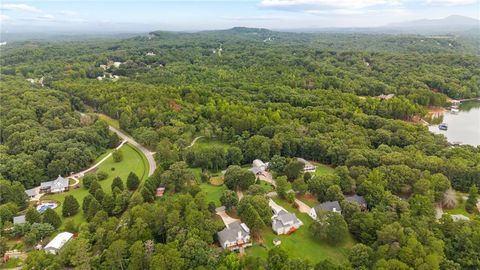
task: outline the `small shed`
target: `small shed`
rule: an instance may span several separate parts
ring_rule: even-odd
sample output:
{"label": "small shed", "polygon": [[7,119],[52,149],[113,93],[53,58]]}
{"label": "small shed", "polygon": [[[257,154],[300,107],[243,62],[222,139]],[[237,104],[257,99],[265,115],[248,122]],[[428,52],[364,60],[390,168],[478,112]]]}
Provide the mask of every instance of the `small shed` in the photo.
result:
{"label": "small shed", "polygon": [[26,222],[25,215],[21,215],[19,216],[15,216],[13,219],[13,223],[14,225],[19,224],[24,224]]}
{"label": "small shed", "polygon": [[165,191],[165,187],[158,187],[156,190],[156,197],[161,197],[163,196]]}

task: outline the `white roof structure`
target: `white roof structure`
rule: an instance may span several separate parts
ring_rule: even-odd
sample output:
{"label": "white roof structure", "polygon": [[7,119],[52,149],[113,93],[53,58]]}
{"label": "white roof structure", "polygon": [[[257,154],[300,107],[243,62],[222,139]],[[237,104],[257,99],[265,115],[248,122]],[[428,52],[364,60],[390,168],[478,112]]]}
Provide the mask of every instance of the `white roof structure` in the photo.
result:
{"label": "white roof structure", "polygon": [[73,234],[68,232],[63,232],[61,233],[60,233],[44,247],[44,250],[53,254],[56,254],[73,236]]}
{"label": "white roof structure", "polygon": [[13,224],[24,224],[26,222],[25,215],[20,215],[22,216],[17,216],[13,217]]}
{"label": "white roof structure", "polygon": [[41,183],[40,188],[41,189],[47,189],[49,188],[52,193],[63,192],[69,185],[69,180],[66,178],[64,178],[59,175],[57,179],[52,181],[44,182]]}

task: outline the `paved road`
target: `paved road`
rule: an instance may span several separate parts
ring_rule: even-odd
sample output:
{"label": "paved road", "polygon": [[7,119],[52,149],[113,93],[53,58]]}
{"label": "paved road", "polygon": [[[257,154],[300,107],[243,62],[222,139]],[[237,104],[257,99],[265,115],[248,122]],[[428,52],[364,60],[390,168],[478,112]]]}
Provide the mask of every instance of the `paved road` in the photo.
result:
{"label": "paved road", "polygon": [[154,157],[154,152],[152,152],[140,144],[138,143],[132,138],[125,134],[119,130],[109,125],[109,129],[114,132],[120,137],[124,140],[128,141],[128,143],[138,148],[146,157],[149,164],[149,171],[148,176],[152,175],[156,169],[156,163]]}

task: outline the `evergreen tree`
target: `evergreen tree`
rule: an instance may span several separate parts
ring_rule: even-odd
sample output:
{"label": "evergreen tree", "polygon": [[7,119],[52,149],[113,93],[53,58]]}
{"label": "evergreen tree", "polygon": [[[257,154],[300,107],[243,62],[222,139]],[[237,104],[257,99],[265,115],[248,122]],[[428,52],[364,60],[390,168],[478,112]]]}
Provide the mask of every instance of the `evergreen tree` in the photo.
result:
{"label": "evergreen tree", "polygon": [[77,200],[74,196],[70,195],[67,195],[64,200],[63,206],[62,209],[62,214],[65,218],[66,217],[72,216],[78,213],[79,208],[79,204]]}
{"label": "evergreen tree", "polygon": [[41,221],[41,215],[35,208],[31,207],[29,207],[25,215],[25,220],[31,224],[36,223],[40,223]]}
{"label": "evergreen tree", "polygon": [[58,228],[61,224],[61,220],[60,217],[53,209],[49,208],[43,213],[43,223],[47,223],[52,225],[54,228]]}
{"label": "evergreen tree", "polygon": [[124,190],[124,187],[123,182],[121,178],[117,176],[117,177],[114,178],[112,183],[111,186],[111,188],[112,192],[115,188],[116,187],[121,190]]}
{"label": "evergreen tree", "polygon": [[98,201],[94,198],[92,198],[90,202],[88,204],[88,208],[86,213],[86,217],[88,221],[92,219],[98,211],[102,210],[102,207]]}
{"label": "evergreen tree", "polygon": [[477,202],[478,192],[478,187],[477,189],[476,185],[472,185],[469,190],[469,194],[468,198],[466,202],[465,208],[467,212],[471,213],[475,212]]}
{"label": "evergreen tree", "polygon": [[89,203],[94,199],[96,199],[90,194],[88,194],[83,200],[82,205],[82,209],[84,213],[85,214],[86,214],[89,206]]}
{"label": "evergreen tree", "polygon": [[120,149],[118,150],[114,150],[112,154],[113,160],[117,163],[122,161],[123,159],[123,153]]}
{"label": "evergreen tree", "polygon": [[133,190],[137,189],[140,183],[139,177],[133,172],[130,172],[128,176],[126,185],[129,190]]}
{"label": "evergreen tree", "polygon": [[97,190],[102,189],[100,185],[97,180],[93,180],[90,185],[89,192],[90,194],[94,195],[96,194]]}

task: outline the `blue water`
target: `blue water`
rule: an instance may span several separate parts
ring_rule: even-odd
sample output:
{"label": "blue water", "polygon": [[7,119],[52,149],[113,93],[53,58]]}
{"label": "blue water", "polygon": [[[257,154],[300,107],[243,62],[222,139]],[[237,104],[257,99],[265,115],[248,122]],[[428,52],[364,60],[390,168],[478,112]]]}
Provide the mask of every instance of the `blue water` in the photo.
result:
{"label": "blue water", "polygon": [[37,211],[40,213],[42,213],[46,211],[46,210],[50,208],[52,209],[56,208],[57,205],[53,203],[44,203],[46,204],[41,204],[41,205],[37,207]]}

